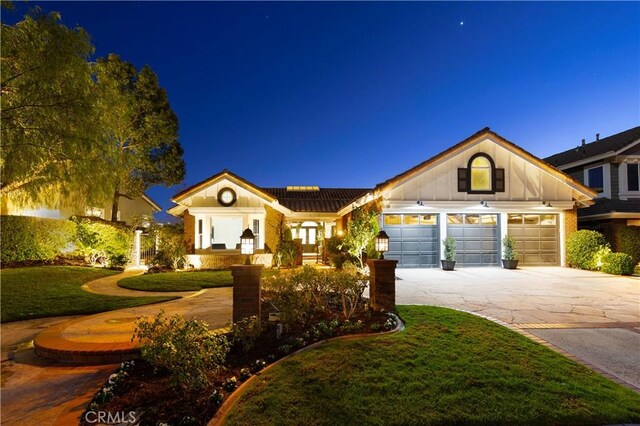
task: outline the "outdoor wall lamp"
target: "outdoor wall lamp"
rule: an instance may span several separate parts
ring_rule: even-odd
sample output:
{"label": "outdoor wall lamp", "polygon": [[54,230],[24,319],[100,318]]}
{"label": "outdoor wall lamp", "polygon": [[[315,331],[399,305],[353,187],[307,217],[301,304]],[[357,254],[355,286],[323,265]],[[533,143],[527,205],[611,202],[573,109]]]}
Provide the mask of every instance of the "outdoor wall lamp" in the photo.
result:
{"label": "outdoor wall lamp", "polygon": [[489,206],[487,202],[485,201],[481,201],[480,203],[482,207],[489,208]]}
{"label": "outdoor wall lamp", "polygon": [[384,252],[387,252],[389,249],[389,238],[385,231],[383,230],[378,233],[378,234],[375,238],[375,250],[381,253],[381,255],[380,259],[384,259]]}
{"label": "outdoor wall lamp", "polygon": [[544,207],[551,208],[553,207],[551,203],[552,202],[548,202],[544,201],[542,203]]}
{"label": "outdoor wall lamp", "polygon": [[243,232],[240,238],[241,242],[240,247],[242,255],[247,255],[245,264],[251,264],[251,260],[250,256],[254,254],[255,236],[251,230],[252,229],[247,228]]}

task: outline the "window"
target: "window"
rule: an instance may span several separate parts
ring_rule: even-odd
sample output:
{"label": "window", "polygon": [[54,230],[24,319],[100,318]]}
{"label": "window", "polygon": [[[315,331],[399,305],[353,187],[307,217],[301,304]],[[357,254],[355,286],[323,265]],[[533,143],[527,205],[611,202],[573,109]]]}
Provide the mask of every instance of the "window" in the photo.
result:
{"label": "window", "polygon": [[491,194],[505,191],[505,170],[501,168],[496,168],[491,157],[483,153],[476,153],[469,161],[466,168],[458,168],[458,191],[463,192],[485,194]]}
{"label": "window", "polygon": [[253,231],[255,238],[255,247],[258,248],[260,247],[259,239],[260,231],[260,223],[259,219],[253,219]]}
{"label": "window", "polygon": [[492,168],[488,159],[482,155],[472,160],[471,165],[471,191],[489,191],[492,189],[491,180]]}
{"label": "window", "polygon": [[198,221],[198,248],[203,248],[203,221],[204,220],[200,219]]}
{"label": "window", "polygon": [[627,164],[627,191],[640,191],[640,164]]}
{"label": "window", "polygon": [[418,225],[419,223],[419,215],[403,215],[403,224],[406,225]]}
{"label": "window", "polygon": [[401,215],[393,215],[387,214],[385,215],[384,216],[384,222],[385,226],[394,225],[400,225],[401,223],[401,219],[402,219]]}
{"label": "window", "polygon": [[592,168],[587,171],[588,180],[587,183],[589,187],[598,191],[599,192],[603,192],[604,186],[604,177],[603,166]]}

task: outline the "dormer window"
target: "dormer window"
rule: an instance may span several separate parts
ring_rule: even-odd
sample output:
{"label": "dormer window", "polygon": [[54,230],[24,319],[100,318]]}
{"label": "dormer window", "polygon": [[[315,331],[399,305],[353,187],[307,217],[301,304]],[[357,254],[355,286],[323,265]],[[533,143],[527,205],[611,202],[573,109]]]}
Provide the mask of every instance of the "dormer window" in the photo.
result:
{"label": "dormer window", "polygon": [[505,191],[505,180],[504,169],[496,168],[492,159],[489,155],[482,153],[477,153],[471,157],[466,168],[462,168],[458,169],[458,192],[466,192],[470,194],[491,194]]}

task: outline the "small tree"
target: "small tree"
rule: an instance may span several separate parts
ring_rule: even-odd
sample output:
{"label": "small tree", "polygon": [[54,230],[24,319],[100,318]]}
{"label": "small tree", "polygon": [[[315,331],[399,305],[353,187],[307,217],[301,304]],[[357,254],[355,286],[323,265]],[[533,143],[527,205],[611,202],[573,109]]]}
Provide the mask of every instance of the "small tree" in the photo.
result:
{"label": "small tree", "polygon": [[503,245],[503,259],[506,260],[512,261],[517,259],[517,253],[515,249],[516,242],[514,238],[506,234],[502,241]]}
{"label": "small tree", "polygon": [[443,239],[445,260],[448,261],[455,261],[456,249],[456,241],[453,237],[449,236]]}
{"label": "small tree", "polygon": [[348,224],[347,231],[343,241],[342,247],[351,255],[358,260],[360,268],[364,268],[363,257],[363,253],[376,236],[379,230],[377,219],[377,212],[365,210],[362,206],[353,210],[351,219]]}
{"label": "small tree", "polygon": [[158,250],[152,262],[157,265],[170,268],[174,270],[178,269],[182,266],[187,264],[186,259],[187,252],[184,244],[183,237],[184,234],[182,222],[177,224],[166,224],[158,227],[155,231],[158,237]]}

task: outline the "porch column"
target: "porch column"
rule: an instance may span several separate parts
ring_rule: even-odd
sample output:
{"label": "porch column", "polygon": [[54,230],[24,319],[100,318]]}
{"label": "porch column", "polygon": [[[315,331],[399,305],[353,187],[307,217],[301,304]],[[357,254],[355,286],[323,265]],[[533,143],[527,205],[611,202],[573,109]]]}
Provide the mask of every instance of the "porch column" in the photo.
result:
{"label": "porch column", "polygon": [[143,231],[141,230],[137,230],[135,231],[134,242],[134,259],[132,259],[135,266],[140,266],[141,262],[141,236]]}

